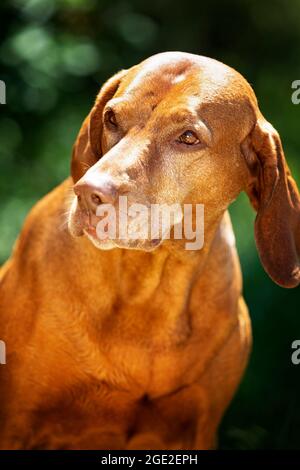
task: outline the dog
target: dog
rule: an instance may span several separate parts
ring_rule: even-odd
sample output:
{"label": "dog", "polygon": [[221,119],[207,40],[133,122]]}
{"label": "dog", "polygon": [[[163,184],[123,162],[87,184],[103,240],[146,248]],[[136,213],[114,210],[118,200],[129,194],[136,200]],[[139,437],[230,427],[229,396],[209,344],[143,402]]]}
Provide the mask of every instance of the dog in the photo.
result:
{"label": "dog", "polygon": [[[1,338],[6,343],[7,363],[1,366],[0,444],[2,449],[215,449],[218,425],[242,378],[251,348],[251,327],[247,308],[242,295],[242,276],[227,208],[243,190],[256,211],[255,238],[261,262],[269,276],[279,285],[289,288],[299,285],[300,203],[299,194],[286,162],[279,135],[260,113],[253,89],[237,71],[213,59],[181,52],[169,52],[155,55],[127,70],[120,71],[104,84],[89,115],[84,121],[73,149],[70,177],[35,205],[27,218],[11,257],[2,268],[0,279],[0,302]],[[149,207],[154,204],[202,204],[204,208],[204,243],[202,249],[186,250],[185,239],[159,237],[138,239],[115,236],[98,237],[99,211],[104,204],[118,209],[121,196],[126,197],[129,203]],[[129,229],[137,221],[131,215]]]}

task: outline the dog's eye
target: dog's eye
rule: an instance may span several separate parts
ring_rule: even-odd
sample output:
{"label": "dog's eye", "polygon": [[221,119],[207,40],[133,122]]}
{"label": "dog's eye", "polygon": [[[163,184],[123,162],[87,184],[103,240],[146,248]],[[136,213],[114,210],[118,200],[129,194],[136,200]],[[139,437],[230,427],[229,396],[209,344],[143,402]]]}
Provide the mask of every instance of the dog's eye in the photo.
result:
{"label": "dog's eye", "polygon": [[107,110],[104,117],[105,122],[112,126],[112,127],[116,128],[118,125],[115,114],[112,110]]}
{"label": "dog's eye", "polygon": [[183,134],[182,133],[178,139],[179,144],[180,143],[183,143],[187,145],[194,145],[199,143],[200,141],[197,136],[193,131],[187,130],[189,131],[185,131]]}

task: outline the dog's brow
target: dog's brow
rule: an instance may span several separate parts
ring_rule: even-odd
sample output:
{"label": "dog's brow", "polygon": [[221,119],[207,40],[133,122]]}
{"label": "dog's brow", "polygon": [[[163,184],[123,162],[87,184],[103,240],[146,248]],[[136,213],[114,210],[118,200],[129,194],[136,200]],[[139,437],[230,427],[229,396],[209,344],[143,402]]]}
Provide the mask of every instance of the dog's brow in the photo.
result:
{"label": "dog's brow", "polygon": [[127,101],[124,97],[115,97],[117,98],[112,98],[112,99],[108,101],[104,109],[104,112],[108,109],[115,111],[117,111],[117,108],[122,106],[122,104],[124,105],[128,103],[128,99]]}
{"label": "dog's brow", "polygon": [[173,122],[182,123],[195,120],[195,113],[187,109],[177,109],[170,113],[169,118],[172,119]]}

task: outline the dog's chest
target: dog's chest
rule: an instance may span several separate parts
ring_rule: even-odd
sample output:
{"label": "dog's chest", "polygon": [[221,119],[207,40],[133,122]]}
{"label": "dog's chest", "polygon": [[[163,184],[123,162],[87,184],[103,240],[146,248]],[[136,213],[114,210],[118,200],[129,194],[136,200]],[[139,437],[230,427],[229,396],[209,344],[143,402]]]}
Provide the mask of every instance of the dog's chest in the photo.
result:
{"label": "dog's chest", "polygon": [[164,317],[164,311],[158,317],[158,312],[141,310],[138,314],[139,321],[133,316],[131,308],[131,315],[122,312],[110,317],[104,321],[100,330],[100,337],[97,345],[92,347],[89,354],[85,354],[87,368],[96,379],[136,394],[161,395],[168,393],[184,385],[185,380],[190,380],[191,374],[197,375],[197,367],[198,349],[196,332],[191,330],[188,313],[184,312],[175,319],[171,317],[170,313]]}
{"label": "dog's chest", "polygon": [[[99,364],[95,369],[94,364],[91,368],[94,377],[100,381],[113,386],[121,390],[131,392],[134,396],[145,395],[152,397],[165,395],[183,386],[197,375],[196,356],[193,352],[192,348],[187,345],[183,345],[176,347],[170,347],[160,351],[143,347],[138,345],[128,345],[124,344],[119,344],[117,350],[112,347],[109,353],[105,352],[99,354]],[[191,366],[195,367],[191,371]]]}

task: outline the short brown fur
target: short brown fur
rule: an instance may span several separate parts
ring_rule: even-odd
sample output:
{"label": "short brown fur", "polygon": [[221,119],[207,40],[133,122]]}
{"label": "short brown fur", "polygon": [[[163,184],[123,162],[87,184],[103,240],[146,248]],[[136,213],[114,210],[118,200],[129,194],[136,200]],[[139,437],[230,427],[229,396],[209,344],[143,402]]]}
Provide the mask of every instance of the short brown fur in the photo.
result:
{"label": "short brown fur", "polygon": [[[212,59],[181,53],[165,53],[151,58],[111,78],[103,87],[89,116],[85,120],[74,148],[72,163],[72,176],[39,202],[29,214],[11,257],[3,267],[0,276],[0,301],[1,337],[7,344],[7,364],[0,369],[1,410],[0,448],[9,449],[206,449],[215,447],[217,427],[240,381],[246,366],[251,345],[251,329],[247,308],[243,299],[240,268],[227,208],[242,190],[246,191],[258,214],[256,221],[256,240],[262,263],[272,278],[286,288],[299,284],[299,195],[286,164],[278,133],[261,117],[252,88],[237,72]],[[85,181],[88,175],[107,174],[123,188],[133,202],[205,203],[205,242],[202,250],[188,251],[184,249],[184,240],[166,240],[153,250],[140,241],[132,251],[126,244],[108,251],[98,250],[82,232],[82,209],[77,205],[69,220],[69,230],[65,221],[65,209],[70,206],[70,188]],[[196,151],[182,150],[170,141],[185,124],[187,109],[197,123],[200,117],[212,139]],[[109,104],[115,108],[121,129],[113,132],[103,122],[103,112]]]}

